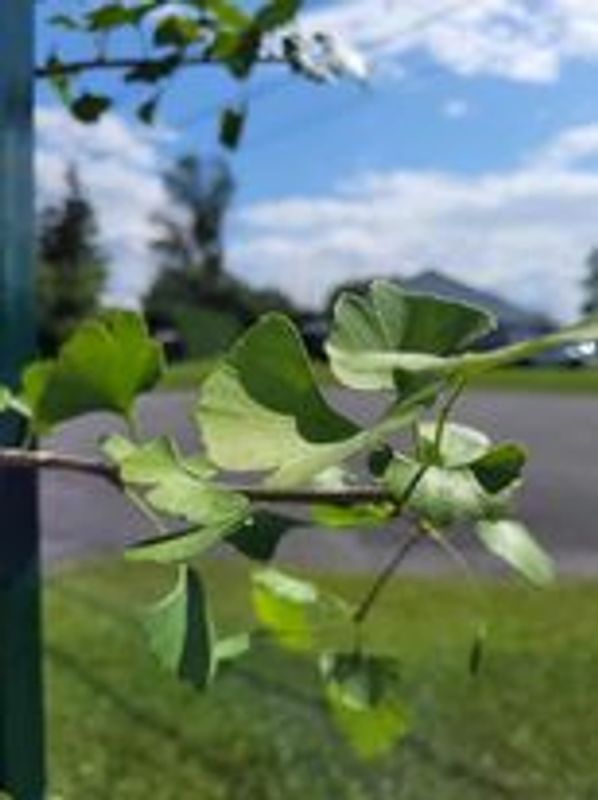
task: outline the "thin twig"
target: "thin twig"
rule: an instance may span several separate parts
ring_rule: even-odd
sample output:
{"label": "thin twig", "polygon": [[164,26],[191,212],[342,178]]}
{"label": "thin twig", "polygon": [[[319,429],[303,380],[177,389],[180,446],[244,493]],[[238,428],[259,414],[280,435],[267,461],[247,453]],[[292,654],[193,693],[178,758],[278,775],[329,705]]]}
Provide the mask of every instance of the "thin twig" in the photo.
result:
{"label": "thin twig", "polygon": [[422,531],[418,528],[411,533],[408,537],[401,542],[397,550],[381,571],[378,574],[363,599],[358,606],[353,615],[353,622],[358,625],[363,623],[369,613],[376,602],[380,594],[406,557],[423,536]]}
{"label": "thin twig", "polygon": [[465,388],[466,382],[464,378],[458,378],[452,391],[440,411],[435,432],[434,445],[434,451],[438,457],[441,451],[442,441],[449,418],[456,404]]}
{"label": "thin twig", "polygon": [[101,478],[122,489],[122,483],[117,468],[100,461],[78,456],[65,455],[51,451],[41,450],[24,450],[16,448],[1,448],[0,453],[0,469],[18,469],[41,470],[48,469],[86,474]]}
{"label": "thin twig", "polygon": [[[36,65],[34,72],[35,78],[44,79],[58,76],[75,75],[85,72],[100,71],[119,71],[140,68],[160,67],[164,62],[164,58],[130,57],[110,58],[99,57],[54,64]],[[188,68],[203,66],[225,66],[225,62],[205,54],[194,56],[188,55],[180,58],[176,66]],[[282,57],[274,54],[264,54],[257,59],[257,63],[276,65],[287,63]]]}
{"label": "thin twig", "polygon": [[[301,504],[308,505],[317,503],[349,506],[365,503],[390,503],[395,501],[392,493],[385,489],[372,486],[357,486],[341,490],[303,489],[298,490],[248,486],[230,484],[225,487],[244,495],[253,502]],[[49,469],[91,475],[107,481],[122,491],[124,487],[117,468],[101,461],[43,450],[29,451],[13,448],[0,449],[0,469],[27,469],[40,470]]]}

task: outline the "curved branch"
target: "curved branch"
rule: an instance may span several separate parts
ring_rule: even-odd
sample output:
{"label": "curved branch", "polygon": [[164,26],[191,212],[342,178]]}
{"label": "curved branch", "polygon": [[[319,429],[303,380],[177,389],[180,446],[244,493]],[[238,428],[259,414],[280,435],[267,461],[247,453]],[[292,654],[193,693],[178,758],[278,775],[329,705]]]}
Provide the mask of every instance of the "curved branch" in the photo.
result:
{"label": "curved branch", "polygon": [[116,468],[102,461],[76,456],[67,455],[45,450],[27,450],[15,448],[2,448],[0,452],[0,469],[57,470],[92,475],[103,479],[120,488],[123,484]]}
{"label": "curved branch", "polygon": [[417,529],[400,543],[396,551],[376,577],[365,596],[358,606],[353,614],[353,622],[357,625],[363,623],[376,602],[379,596],[404,560],[414,547],[419,543],[423,536],[421,529]]}
{"label": "curved branch", "polygon": [[[231,484],[226,487],[246,496],[250,500],[254,502],[301,504],[307,505],[319,503],[346,506],[356,505],[364,503],[390,503],[395,501],[391,493],[381,488],[366,486],[358,486],[340,490],[301,490],[266,488]],[[0,469],[57,470],[94,476],[106,481],[120,489],[125,489],[117,468],[103,461],[42,450],[33,451],[14,448],[0,449]]]}
{"label": "curved branch", "polygon": [[[58,76],[75,75],[83,72],[104,71],[118,71],[139,68],[159,67],[164,61],[164,57],[155,58],[145,57],[128,57],[112,58],[99,57],[95,58],[83,59],[64,63],[37,65],[34,70],[35,79],[45,79]],[[181,57],[178,67],[189,68],[204,66],[225,66],[225,62],[213,58],[207,54]],[[282,65],[287,63],[283,57],[272,54],[265,54],[255,59],[258,64]]]}

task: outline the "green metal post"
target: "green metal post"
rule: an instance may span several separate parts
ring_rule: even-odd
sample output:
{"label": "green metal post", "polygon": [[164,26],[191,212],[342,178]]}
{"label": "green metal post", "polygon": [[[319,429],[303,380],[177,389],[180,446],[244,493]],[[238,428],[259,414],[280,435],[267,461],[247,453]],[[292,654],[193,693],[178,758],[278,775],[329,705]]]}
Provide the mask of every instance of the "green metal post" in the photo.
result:
{"label": "green metal post", "polygon": [[[17,471],[0,471],[0,786],[15,800],[42,800],[44,792],[43,712],[41,666],[39,539],[37,483],[33,474]],[[33,48],[34,0],[0,0],[0,381],[14,386],[23,365],[30,360],[34,352],[33,194],[31,117],[33,85]],[[0,424],[0,445],[18,445],[23,433],[19,422],[3,415]]]}

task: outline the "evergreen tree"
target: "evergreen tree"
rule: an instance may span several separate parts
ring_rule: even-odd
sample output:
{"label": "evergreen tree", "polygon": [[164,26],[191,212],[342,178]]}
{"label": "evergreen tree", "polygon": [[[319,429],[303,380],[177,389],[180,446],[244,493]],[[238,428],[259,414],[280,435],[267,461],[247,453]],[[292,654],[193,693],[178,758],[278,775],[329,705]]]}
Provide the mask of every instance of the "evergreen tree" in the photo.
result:
{"label": "evergreen tree", "polygon": [[158,261],[158,274],[143,303],[153,329],[168,328],[176,329],[184,343],[184,349],[188,355],[199,356],[212,355],[227,347],[245,325],[250,324],[266,309],[292,310],[291,304],[277,292],[256,290],[226,271],[224,251],[224,226],[234,191],[234,182],[225,161],[219,160],[201,160],[193,156],[184,156],[164,174],[164,182],[172,203],[170,211],[157,214],[153,217],[159,234],[151,244]]}
{"label": "evergreen tree", "polygon": [[598,248],[594,248],[587,257],[586,262],[586,275],[583,281],[584,295],[582,310],[583,314],[589,314],[598,312]]}
{"label": "evergreen tree", "polygon": [[98,231],[94,209],[84,191],[76,168],[71,166],[66,173],[66,192],[60,201],[43,209],[40,215],[38,237],[38,343],[43,354],[52,354],[81,320],[97,310],[101,293],[107,278],[106,259],[98,243]]}
{"label": "evergreen tree", "polygon": [[169,214],[163,212],[155,215],[155,222],[160,232],[152,247],[158,256],[161,271],[180,270],[195,272],[209,284],[216,283],[223,273],[223,232],[225,220],[234,192],[234,182],[226,163],[219,159],[203,161],[189,154],[181,158],[164,175],[164,183],[173,203],[173,211]]}

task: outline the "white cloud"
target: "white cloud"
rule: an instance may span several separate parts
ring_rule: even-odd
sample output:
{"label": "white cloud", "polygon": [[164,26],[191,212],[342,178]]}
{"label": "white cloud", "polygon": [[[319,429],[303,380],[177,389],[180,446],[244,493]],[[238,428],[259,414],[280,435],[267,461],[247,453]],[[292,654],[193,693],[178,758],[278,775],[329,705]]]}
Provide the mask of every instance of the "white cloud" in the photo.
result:
{"label": "white cloud", "polygon": [[[564,319],[573,315],[578,305],[584,256],[598,240],[595,209],[598,205],[598,124],[566,130],[530,155],[516,168],[503,172],[490,171],[475,176],[448,171],[398,170],[381,173],[361,173],[343,181],[328,194],[312,197],[291,196],[246,207],[235,216],[230,261],[234,270],[258,283],[279,286],[307,304],[317,305],[334,285],[351,277],[386,275],[399,277],[433,266],[481,287],[498,291],[522,303],[547,310]],[[152,235],[151,213],[167,201],[160,178],[160,136],[111,116],[95,127],[80,126],[59,109],[41,108],[38,113],[38,197],[41,204],[63,192],[65,165],[75,161],[97,209],[102,237],[114,261],[111,297],[128,303],[144,289],[153,271],[147,245]]]}
{"label": "white cloud", "polygon": [[443,105],[441,111],[444,116],[450,119],[457,120],[462,119],[470,113],[470,108],[468,103],[463,100],[455,98],[446,101]]}
{"label": "white cloud", "polygon": [[306,304],[317,305],[336,283],[355,277],[408,275],[433,266],[477,286],[497,291],[524,305],[544,309],[563,319],[573,316],[579,304],[579,285],[587,251],[598,242],[598,171],[578,160],[598,152],[598,125],[565,131],[515,169],[472,176],[457,173],[408,170],[358,175],[326,196],[292,197],[246,207],[237,218],[237,240],[231,256],[236,271],[259,282],[281,286]]}
{"label": "white cloud", "polygon": [[536,155],[535,162],[541,165],[549,166],[553,169],[571,167],[582,164],[588,160],[598,158],[598,126],[592,124],[573,128],[565,131]]}
{"label": "white cloud", "polygon": [[306,30],[334,31],[358,48],[384,73],[394,74],[397,64],[408,52],[423,51],[444,66],[462,75],[485,74],[524,82],[548,82],[557,78],[562,64],[571,58],[598,62],[598,0],[466,0],[444,3],[440,0],[420,0],[413,2],[398,0],[333,0],[329,4],[306,15],[304,21]]}
{"label": "white cloud", "polygon": [[113,268],[108,292],[110,301],[130,304],[146,285],[152,270],[147,244],[152,232],[150,217],[154,211],[164,205],[166,199],[160,178],[159,144],[170,135],[165,132],[151,132],[135,125],[129,125],[115,115],[109,115],[96,125],[88,126],[75,122],[63,109],[42,107],[36,113],[37,135],[36,168],[38,204],[42,205],[61,196],[64,190],[65,167],[75,163],[81,174],[83,183],[96,209],[102,242],[111,257]]}

